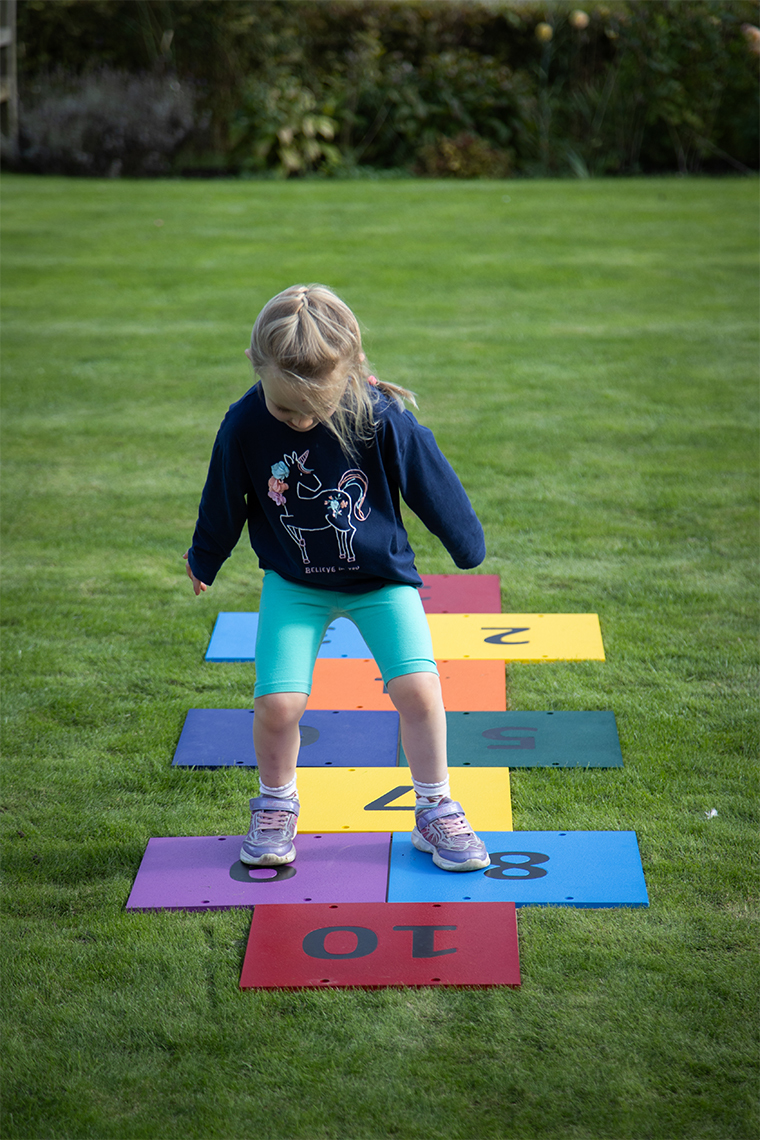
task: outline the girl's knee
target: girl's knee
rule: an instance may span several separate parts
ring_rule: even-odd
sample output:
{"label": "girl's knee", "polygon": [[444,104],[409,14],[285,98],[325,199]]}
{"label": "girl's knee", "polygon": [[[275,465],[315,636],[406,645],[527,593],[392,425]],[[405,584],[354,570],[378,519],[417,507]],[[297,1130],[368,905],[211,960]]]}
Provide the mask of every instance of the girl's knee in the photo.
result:
{"label": "girl's knee", "polygon": [[442,707],[442,693],[439,675],[429,672],[416,672],[418,673],[405,674],[390,680],[387,685],[388,692],[399,713],[403,715],[426,715]]}
{"label": "girl's knee", "polygon": [[299,722],[304,713],[308,699],[308,694],[296,692],[277,692],[256,697],[254,703],[255,718],[265,727],[270,728],[281,727]]}

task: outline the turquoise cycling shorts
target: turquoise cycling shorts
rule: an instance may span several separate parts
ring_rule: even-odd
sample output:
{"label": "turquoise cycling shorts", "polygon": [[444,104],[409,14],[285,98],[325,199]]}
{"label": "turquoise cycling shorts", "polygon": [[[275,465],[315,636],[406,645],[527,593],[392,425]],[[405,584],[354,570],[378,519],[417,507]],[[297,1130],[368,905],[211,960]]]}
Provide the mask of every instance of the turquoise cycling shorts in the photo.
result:
{"label": "turquoise cycling shorts", "polygon": [[397,676],[419,672],[439,673],[434,659],[430,630],[417,587],[401,584],[390,584],[367,593],[358,594],[321,589],[288,582],[273,571],[265,571],[260,606],[255,655],[256,677],[254,697],[279,692],[310,693],[314,664],[328,626],[338,617],[349,617],[357,626],[379,667],[385,684]]}

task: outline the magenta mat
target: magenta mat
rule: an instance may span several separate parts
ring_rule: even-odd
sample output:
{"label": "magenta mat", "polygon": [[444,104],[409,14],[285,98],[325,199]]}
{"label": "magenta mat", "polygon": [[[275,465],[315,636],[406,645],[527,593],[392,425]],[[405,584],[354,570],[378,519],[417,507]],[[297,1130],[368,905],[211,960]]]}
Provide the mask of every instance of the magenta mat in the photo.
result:
{"label": "magenta mat", "polygon": [[425,613],[501,613],[500,579],[498,575],[472,575],[468,574],[430,575],[422,575],[423,585],[419,590]]}

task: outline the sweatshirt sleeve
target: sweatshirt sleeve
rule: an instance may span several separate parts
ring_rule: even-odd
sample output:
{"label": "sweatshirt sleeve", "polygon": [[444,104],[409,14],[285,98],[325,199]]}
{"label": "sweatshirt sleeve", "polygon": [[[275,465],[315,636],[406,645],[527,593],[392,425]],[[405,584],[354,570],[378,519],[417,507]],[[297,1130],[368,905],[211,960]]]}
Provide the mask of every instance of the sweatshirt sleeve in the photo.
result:
{"label": "sweatshirt sleeve", "polygon": [[250,475],[239,443],[228,421],[224,421],[218,433],[212,452],[207,478],[202,494],[197,522],[188,559],[194,575],[208,585],[212,583],[224,561],[229,557],[238,541],[249,514],[249,503],[255,502]]}
{"label": "sweatshirt sleeve", "polygon": [[400,492],[404,501],[434,535],[439,538],[459,569],[471,569],[483,563],[486,552],[483,528],[457,475],[440,450],[431,431],[419,424],[409,411],[402,412],[405,430],[388,432],[389,453],[385,459],[395,467]]}

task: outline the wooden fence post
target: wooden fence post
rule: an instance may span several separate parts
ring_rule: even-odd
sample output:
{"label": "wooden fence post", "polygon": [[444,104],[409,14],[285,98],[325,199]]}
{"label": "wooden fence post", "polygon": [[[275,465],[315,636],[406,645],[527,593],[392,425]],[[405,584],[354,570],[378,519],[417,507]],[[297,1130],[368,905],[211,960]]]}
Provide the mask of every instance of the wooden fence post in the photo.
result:
{"label": "wooden fence post", "polygon": [[0,152],[5,159],[15,160],[18,152],[18,98],[17,75],[16,10],[16,0],[0,0]]}

